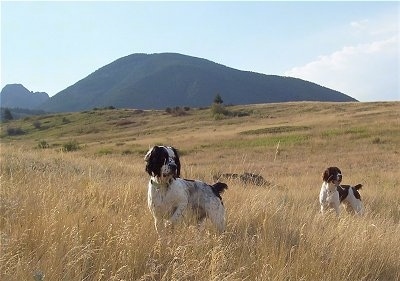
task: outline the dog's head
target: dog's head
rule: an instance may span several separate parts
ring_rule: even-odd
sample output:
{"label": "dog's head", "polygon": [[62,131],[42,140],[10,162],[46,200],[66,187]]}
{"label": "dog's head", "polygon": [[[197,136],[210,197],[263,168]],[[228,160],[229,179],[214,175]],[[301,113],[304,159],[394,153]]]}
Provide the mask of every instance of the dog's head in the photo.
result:
{"label": "dog's head", "polygon": [[324,172],[322,176],[324,181],[328,183],[332,183],[337,186],[338,185],[341,183],[342,179],[342,174],[341,170],[337,167],[328,167]]}
{"label": "dog's head", "polygon": [[151,176],[155,177],[159,183],[166,183],[172,179],[180,176],[180,162],[178,153],[176,149],[172,147],[162,146],[155,146],[146,153],[144,159],[146,162],[146,166],[145,171]]}

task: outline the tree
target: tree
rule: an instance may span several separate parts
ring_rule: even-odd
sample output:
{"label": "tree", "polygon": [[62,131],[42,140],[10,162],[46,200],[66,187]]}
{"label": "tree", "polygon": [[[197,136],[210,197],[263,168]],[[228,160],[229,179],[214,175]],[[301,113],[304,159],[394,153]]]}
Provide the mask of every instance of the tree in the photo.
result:
{"label": "tree", "polygon": [[223,102],[223,101],[220,95],[218,94],[217,94],[214,99],[214,103],[217,104],[222,104]]}
{"label": "tree", "polygon": [[3,120],[8,121],[12,120],[14,119],[12,115],[10,110],[7,108],[5,108],[3,114]]}

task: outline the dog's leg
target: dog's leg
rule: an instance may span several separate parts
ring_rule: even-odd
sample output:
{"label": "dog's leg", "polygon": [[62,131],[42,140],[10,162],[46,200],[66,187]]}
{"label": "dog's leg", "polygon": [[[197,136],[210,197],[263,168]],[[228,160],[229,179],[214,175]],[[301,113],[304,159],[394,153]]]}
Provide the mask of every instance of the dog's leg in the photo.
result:
{"label": "dog's leg", "polygon": [[348,202],[354,212],[358,215],[362,215],[363,213],[363,208],[362,201],[359,200],[354,198],[355,199],[349,200],[348,201]]}
{"label": "dog's leg", "polygon": [[159,235],[163,230],[163,228],[164,228],[162,223],[162,219],[157,219],[155,216],[154,218],[154,222],[156,231]]}
{"label": "dog's leg", "polygon": [[363,215],[364,213],[364,209],[363,204],[360,200],[359,203],[357,207],[356,212],[358,215]]}
{"label": "dog's leg", "polygon": [[340,202],[339,193],[337,191],[332,194],[331,193],[330,200],[330,201],[332,205],[335,210],[337,216],[341,215],[340,214]]}
{"label": "dog's leg", "polygon": [[349,189],[349,194],[347,198],[346,197],[346,201],[348,204],[356,214],[361,215],[363,214],[363,205],[361,200],[356,198],[354,194],[354,192],[352,188]]}
{"label": "dog's leg", "polygon": [[340,214],[340,204],[334,204],[334,208],[337,216],[341,215]]}
{"label": "dog's leg", "polygon": [[213,223],[216,225],[216,226],[219,233],[220,233],[224,232],[226,227],[225,223],[225,219],[224,216],[220,216],[222,217],[218,218],[216,222]]}
{"label": "dog's leg", "polygon": [[177,207],[175,211],[167,223],[168,224],[174,225],[175,224],[183,217],[183,214],[187,207],[188,203],[186,200],[185,202],[181,202]]}
{"label": "dog's leg", "polygon": [[200,233],[203,233],[205,228],[205,220],[206,222],[205,218],[200,219],[197,223],[197,228]]}
{"label": "dog's leg", "polygon": [[325,213],[325,203],[321,203],[320,206],[320,213],[323,214]]}
{"label": "dog's leg", "polygon": [[225,231],[226,224],[225,221],[225,211],[224,206],[220,203],[219,202],[219,206],[214,209],[213,211],[208,213],[208,216],[214,225],[217,229],[219,233],[221,233]]}
{"label": "dog's leg", "polygon": [[321,215],[322,214],[324,214],[327,206],[326,205],[328,204],[327,199],[327,195],[326,191],[324,187],[324,184],[321,188],[319,196],[320,208]]}

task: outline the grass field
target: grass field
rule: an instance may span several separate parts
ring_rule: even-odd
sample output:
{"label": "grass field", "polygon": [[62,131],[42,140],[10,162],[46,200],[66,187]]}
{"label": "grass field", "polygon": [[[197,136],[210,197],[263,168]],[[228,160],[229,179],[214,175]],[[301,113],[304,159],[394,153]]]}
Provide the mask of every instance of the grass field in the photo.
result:
{"label": "grass field", "polygon": [[[95,110],[79,113],[58,114],[27,118],[2,124],[1,147],[0,240],[0,280],[275,280],[400,280],[400,103],[312,103],[307,102],[228,107],[237,117],[213,118],[209,109],[191,109],[181,116],[173,116],[163,111],[114,110]],[[171,236],[159,241],[146,201],[148,177],[144,170],[144,153],[155,144],[173,145],[181,151],[182,176],[211,182],[216,174],[252,172],[262,175],[270,184],[266,186],[258,186],[234,180],[227,181],[229,188],[223,196],[227,214],[227,231],[219,236],[211,229],[201,234],[193,226],[178,227]],[[364,184],[361,193],[365,207],[365,216],[359,217],[342,212],[339,220],[334,214],[319,215],[318,195],[322,181],[322,172],[329,166],[339,166],[344,174],[343,184]]]}

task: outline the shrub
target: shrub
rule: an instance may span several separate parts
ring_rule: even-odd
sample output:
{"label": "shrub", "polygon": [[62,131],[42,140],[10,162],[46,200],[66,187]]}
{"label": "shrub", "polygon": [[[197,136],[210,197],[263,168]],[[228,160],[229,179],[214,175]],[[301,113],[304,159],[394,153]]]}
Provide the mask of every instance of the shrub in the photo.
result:
{"label": "shrub", "polygon": [[66,152],[70,152],[75,151],[80,149],[80,147],[77,141],[73,140],[74,141],[70,141],[64,144],[63,143],[62,150],[62,151]]}
{"label": "shrub", "polygon": [[37,129],[40,129],[42,124],[41,123],[41,122],[37,120],[33,122],[33,126]]}
{"label": "shrub", "polygon": [[130,155],[134,153],[130,150],[128,149],[123,151],[122,150],[122,155]]}
{"label": "shrub", "polygon": [[11,109],[5,108],[3,112],[2,110],[2,119],[5,121],[9,121],[14,119],[12,114],[10,110]]}
{"label": "shrub", "polygon": [[211,110],[212,114],[214,117],[218,115],[228,116],[229,115],[229,111],[221,104],[215,103],[213,103],[211,107]]}
{"label": "shrub", "polygon": [[243,117],[250,116],[251,114],[251,112],[243,110],[236,112],[233,114],[237,117]]}
{"label": "shrub", "polygon": [[177,106],[174,108],[167,107],[165,111],[167,112],[165,113],[171,114],[173,116],[183,116],[187,114],[186,111],[189,111],[190,108],[186,107],[182,108],[178,106]]}
{"label": "shrub", "polygon": [[225,115],[218,113],[217,114],[213,114],[214,121],[215,120],[222,120],[227,118],[226,115]]}
{"label": "shrub", "polygon": [[372,141],[373,144],[379,144],[383,143],[382,139],[378,137],[375,137]]}
{"label": "shrub", "polygon": [[49,148],[49,144],[44,140],[40,140],[42,141],[39,141],[38,146],[38,148],[43,149]]}
{"label": "shrub", "polygon": [[7,133],[10,137],[11,136],[21,135],[25,133],[22,129],[18,127],[16,128],[12,127],[8,127],[7,129]]}
{"label": "shrub", "polygon": [[217,94],[214,99],[214,103],[217,104],[221,105],[223,102],[222,97],[218,94]]}
{"label": "shrub", "polygon": [[63,117],[62,119],[62,123],[65,124],[70,123],[70,121],[67,117]]}
{"label": "shrub", "polygon": [[124,118],[122,118],[122,119],[115,122],[116,126],[124,126],[133,124],[136,123],[132,120]]}
{"label": "shrub", "polygon": [[112,110],[117,109],[113,106],[106,106],[101,108],[95,107],[93,109],[94,111],[103,110]]}
{"label": "shrub", "polygon": [[106,155],[111,154],[113,153],[112,149],[108,148],[104,148],[100,149],[97,153],[99,155]]}

